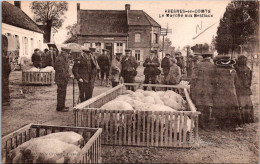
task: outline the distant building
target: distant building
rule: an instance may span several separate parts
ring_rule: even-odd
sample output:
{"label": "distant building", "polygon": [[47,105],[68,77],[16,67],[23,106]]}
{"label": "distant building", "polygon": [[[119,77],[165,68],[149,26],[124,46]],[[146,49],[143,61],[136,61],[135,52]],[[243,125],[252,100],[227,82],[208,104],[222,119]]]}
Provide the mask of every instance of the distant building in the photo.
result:
{"label": "distant building", "polygon": [[31,59],[31,56],[34,51],[34,49],[39,48],[41,51],[43,48],[43,32],[31,18],[21,10],[21,2],[19,1],[14,1],[14,5],[13,5],[8,2],[3,1],[2,4],[2,34],[7,36],[9,44],[8,49],[10,51],[16,51],[19,53],[19,57],[22,58],[26,58]]}
{"label": "distant building", "polygon": [[[128,4],[125,5],[125,10],[80,10],[80,4],[77,4],[77,19],[78,29],[77,42],[85,47],[85,48],[94,47],[99,51],[104,48],[111,50],[111,55],[120,52],[124,54],[124,50],[128,48],[132,50],[132,54],[135,56],[138,61],[143,62],[151,49],[159,50],[159,39],[161,26],[152,18],[148,14],[142,10],[130,10],[130,5]],[[68,38],[67,42],[70,40]]]}

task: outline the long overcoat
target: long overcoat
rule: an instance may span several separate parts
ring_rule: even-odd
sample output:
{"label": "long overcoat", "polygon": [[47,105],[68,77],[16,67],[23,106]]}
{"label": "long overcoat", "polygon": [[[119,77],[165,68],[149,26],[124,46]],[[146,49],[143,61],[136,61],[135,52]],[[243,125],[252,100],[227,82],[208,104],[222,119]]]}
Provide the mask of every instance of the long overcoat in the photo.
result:
{"label": "long overcoat", "polygon": [[99,65],[102,70],[109,71],[110,69],[110,63],[111,65],[109,58],[109,56],[105,54],[101,54],[103,55],[99,55],[97,60]]}
{"label": "long overcoat", "polygon": [[[145,67],[144,71],[144,75],[152,76],[156,76],[157,74],[158,68],[160,65],[159,61],[157,57],[155,57],[152,59],[149,57],[148,57],[143,64],[144,68]],[[150,65],[150,63],[153,63],[153,65]]]}
{"label": "long overcoat", "polygon": [[54,65],[55,73],[55,82],[58,84],[67,84],[69,80],[70,76],[69,69],[69,60],[68,56],[64,55],[66,54],[61,54],[64,52],[60,52],[62,53],[60,54],[56,57],[56,61]]}
{"label": "long overcoat", "polygon": [[87,54],[89,55],[82,55],[78,58],[75,61],[74,65],[72,69],[74,76],[77,80],[82,79],[85,83],[89,83],[92,86],[94,86],[95,79],[97,72],[98,65],[97,62],[96,57],[93,55]]}
{"label": "long overcoat", "polygon": [[167,76],[170,70],[170,59],[167,57],[165,57],[162,59],[161,66],[163,68],[164,76]]}
{"label": "long overcoat", "polygon": [[215,66],[208,60],[206,59],[199,63],[198,63],[194,71],[191,84],[193,89],[192,90],[192,99],[196,106],[213,106],[213,101],[214,81],[214,70]]}
{"label": "long overcoat", "polygon": [[245,65],[237,65],[236,69],[235,67],[237,73],[238,79],[237,77],[236,86],[236,91],[237,95],[242,96],[247,96],[252,95],[252,92],[250,86],[251,88],[252,76],[252,72],[249,67],[248,67]]}
{"label": "long overcoat", "polygon": [[235,70],[233,68],[229,67],[222,67],[216,66],[215,71],[215,84],[213,100],[214,104],[214,108],[223,108],[227,109],[236,108],[238,107],[238,102],[236,92],[235,84],[237,80],[237,74]]}

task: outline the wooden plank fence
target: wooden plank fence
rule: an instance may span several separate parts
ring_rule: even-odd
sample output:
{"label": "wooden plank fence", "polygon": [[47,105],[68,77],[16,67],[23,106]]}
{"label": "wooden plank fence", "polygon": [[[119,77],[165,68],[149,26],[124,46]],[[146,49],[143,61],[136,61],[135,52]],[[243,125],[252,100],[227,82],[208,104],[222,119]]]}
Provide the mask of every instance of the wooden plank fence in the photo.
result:
{"label": "wooden plank fence", "polygon": [[37,72],[23,71],[22,74],[22,81],[24,85],[30,85],[34,84],[43,85],[52,85],[54,83],[55,73],[53,72]]}
{"label": "wooden plank fence", "polygon": [[8,159],[8,153],[23,143],[30,140],[30,139],[35,138],[46,135],[52,133],[60,132],[65,131],[73,131],[82,135],[84,139],[84,140],[79,157],[78,163],[101,163],[101,137],[102,129],[100,128],[95,128],[77,127],[61,126],[47,125],[33,124],[29,124],[1,138],[1,159],[2,163],[11,163]]}
{"label": "wooden plank fence", "polygon": [[[190,98],[186,87],[174,86],[167,86],[168,88],[180,90],[180,91],[187,101],[188,105],[189,111],[169,111],[127,111],[118,109],[112,110],[100,109],[101,106],[117,97],[125,92],[127,86],[130,89],[135,90],[139,88],[141,84],[122,84],[96,97],[77,105],[74,110],[75,122],[76,126],[80,127],[103,128],[102,139],[102,144],[115,145],[142,146],[178,147],[191,147],[197,144],[199,139],[198,136],[198,116],[200,113],[196,111],[196,109]],[[164,86],[148,85],[142,85],[141,87],[157,87],[156,90],[160,89],[165,90]]]}

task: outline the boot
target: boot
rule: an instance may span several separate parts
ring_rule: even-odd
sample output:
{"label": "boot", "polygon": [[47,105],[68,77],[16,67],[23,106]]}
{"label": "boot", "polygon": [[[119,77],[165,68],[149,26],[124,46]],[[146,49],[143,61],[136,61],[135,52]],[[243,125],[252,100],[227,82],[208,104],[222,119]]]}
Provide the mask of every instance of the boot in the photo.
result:
{"label": "boot", "polygon": [[103,79],[101,79],[101,87],[103,84]]}

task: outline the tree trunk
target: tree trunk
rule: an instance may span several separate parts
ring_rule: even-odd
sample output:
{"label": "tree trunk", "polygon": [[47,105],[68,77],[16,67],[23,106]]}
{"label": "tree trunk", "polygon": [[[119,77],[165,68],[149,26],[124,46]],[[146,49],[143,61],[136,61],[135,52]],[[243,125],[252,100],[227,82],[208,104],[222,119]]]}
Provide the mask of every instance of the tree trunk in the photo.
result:
{"label": "tree trunk", "polygon": [[45,42],[49,43],[51,39],[51,31],[52,23],[53,22],[49,21],[47,23],[45,32],[44,37]]}

